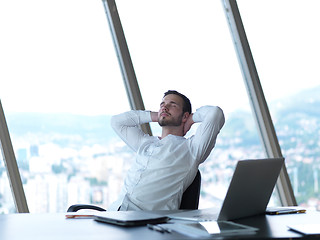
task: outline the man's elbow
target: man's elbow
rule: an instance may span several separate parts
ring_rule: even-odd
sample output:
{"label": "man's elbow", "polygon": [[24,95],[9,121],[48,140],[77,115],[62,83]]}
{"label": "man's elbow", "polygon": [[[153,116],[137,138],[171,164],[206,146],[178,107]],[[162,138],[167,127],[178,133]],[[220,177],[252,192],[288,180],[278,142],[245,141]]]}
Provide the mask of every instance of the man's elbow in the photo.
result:
{"label": "man's elbow", "polygon": [[225,122],[225,117],[223,111],[220,107],[217,107],[218,111],[217,109],[219,117],[220,122],[219,120],[220,124],[220,130],[222,128]]}
{"label": "man's elbow", "polygon": [[223,111],[219,106],[214,106],[212,110],[213,111],[210,111],[211,115],[207,117],[209,117],[217,124],[218,124],[220,129],[222,128],[225,122],[225,119]]}

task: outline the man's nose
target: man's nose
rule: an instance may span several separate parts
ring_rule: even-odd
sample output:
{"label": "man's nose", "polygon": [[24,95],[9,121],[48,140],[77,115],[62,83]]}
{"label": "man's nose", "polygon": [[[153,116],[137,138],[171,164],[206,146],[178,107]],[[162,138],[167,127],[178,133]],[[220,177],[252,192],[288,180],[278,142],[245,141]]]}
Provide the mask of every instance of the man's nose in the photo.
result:
{"label": "man's nose", "polygon": [[163,104],[161,107],[162,112],[164,110],[168,110],[168,108],[167,104]]}

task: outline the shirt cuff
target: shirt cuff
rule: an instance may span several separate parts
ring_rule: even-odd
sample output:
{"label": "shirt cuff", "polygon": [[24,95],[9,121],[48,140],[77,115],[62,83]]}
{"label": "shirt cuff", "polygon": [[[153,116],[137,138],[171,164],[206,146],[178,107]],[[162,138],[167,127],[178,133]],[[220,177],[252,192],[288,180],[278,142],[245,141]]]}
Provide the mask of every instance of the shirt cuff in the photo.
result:
{"label": "shirt cuff", "polygon": [[139,111],[139,116],[141,124],[142,123],[147,123],[152,122],[151,115],[151,111]]}

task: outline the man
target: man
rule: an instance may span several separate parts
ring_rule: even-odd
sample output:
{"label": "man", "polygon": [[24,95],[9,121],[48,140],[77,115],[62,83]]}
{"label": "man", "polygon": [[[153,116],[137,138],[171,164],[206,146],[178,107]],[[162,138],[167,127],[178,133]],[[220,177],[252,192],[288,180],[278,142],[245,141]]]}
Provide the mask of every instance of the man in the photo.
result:
{"label": "man", "polygon": [[[108,210],[172,210],[179,209],[180,204],[183,193],[192,182],[197,172],[199,164],[204,162],[209,155],[215,144],[217,136],[224,123],[224,116],[222,111],[219,107],[211,106],[205,106],[200,108],[194,113],[192,113],[191,106],[189,99],[182,94],[176,91],[168,91],[164,95],[158,112],[142,111],[131,111],[114,116],[111,121],[112,127],[125,143],[136,152],[136,160],[132,167],[128,172],[125,180],[123,189],[118,200],[110,206]],[[138,125],[149,122],[158,122],[162,129],[162,137],[150,136],[142,132]],[[195,122],[201,123],[193,136],[187,139],[184,136]]]}

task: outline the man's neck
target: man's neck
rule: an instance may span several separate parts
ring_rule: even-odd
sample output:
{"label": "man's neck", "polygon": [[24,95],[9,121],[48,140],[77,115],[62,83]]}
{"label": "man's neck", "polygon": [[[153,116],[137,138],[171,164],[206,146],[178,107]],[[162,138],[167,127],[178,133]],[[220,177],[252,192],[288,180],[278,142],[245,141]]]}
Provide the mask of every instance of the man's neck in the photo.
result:
{"label": "man's neck", "polygon": [[183,128],[179,127],[162,127],[162,132],[161,139],[162,139],[171,134],[171,135],[182,136],[183,136]]}

